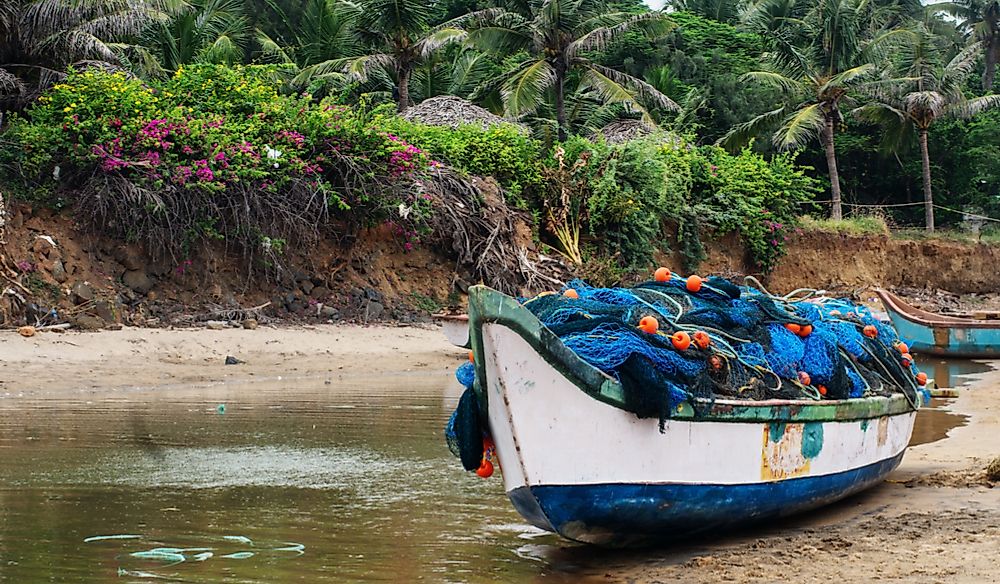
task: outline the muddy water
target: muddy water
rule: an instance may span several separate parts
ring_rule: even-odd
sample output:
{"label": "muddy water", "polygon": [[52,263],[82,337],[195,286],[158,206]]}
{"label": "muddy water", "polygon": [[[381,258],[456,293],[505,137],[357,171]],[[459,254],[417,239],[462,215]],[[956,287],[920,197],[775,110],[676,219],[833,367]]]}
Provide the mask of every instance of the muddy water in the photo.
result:
{"label": "muddy water", "polygon": [[[933,442],[947,437],[948,432],[967,423],[968,417],[948,411],[948,406],[953,399],[933,398],[930,403],[919,411],[910,442],[910,446]],[[918,367],[934,379],[939,388],[965,388],[971,381],[970,377],[990,370],[990,366],[983,362],[956,359],[948,360],[927,357],[918,359]]]}
{"label": "muddy water", "polygon": [[[50,400],[0,397],[0,583],[154,581],[157,577],[176,582],[517,581],[536,574],[544,567],[521,550],[530,543],[559,543],[554,537],[526,525],[508,503],[498,477],[487,481],[463,472],[442,441],[442,428],[455,405],[460,389],[450,374],[274,381],[200,390],[162,389],[82,393],[77,398]],[[132,553],[176,547],[161,558],[133,558]],[[85,542],[86,537],[120,535],[140,536]],[[168,566],[180,552],[187,561]]]}

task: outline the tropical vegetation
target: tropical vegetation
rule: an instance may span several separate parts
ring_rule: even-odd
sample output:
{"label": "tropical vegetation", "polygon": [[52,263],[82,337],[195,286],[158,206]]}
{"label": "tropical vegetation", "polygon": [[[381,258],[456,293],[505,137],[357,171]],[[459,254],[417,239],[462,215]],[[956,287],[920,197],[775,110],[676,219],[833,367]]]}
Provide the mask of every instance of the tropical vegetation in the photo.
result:
{"label": "tropical vegetation", "polygon": [[[841,219],[869,206],[884,206],[891,225],[957,226],[968,214],[1000,214],[1000,99],[992,93],[1000,46],[1000,2],[961,0],[925,6],[917,0],[669,0],[661,11],[635,0],[16,0],[0,4],[0,174],[4,189],[19,198],[71,209],[92,225],[180,256],[221,238],[252,256],[274,262],[285,246],[316,241],[321,227],[397,222],[408,246],[416,242],[435,209],[419,185],[439,165],[497,179],[508,204],[533,216],[537,239],[574,263],[638,270],[650,264],[655,249],[677,248],[692,266],[702,257],[703,238],[736,232],[760,270],[768,270],[781,255],[783,240],[804,213]],[[431,97],[457,95],[509,120],[510,124],[434,126],[397,116]],[[613,127],[636,127],[640,138],[621,142],[607,131]]]}

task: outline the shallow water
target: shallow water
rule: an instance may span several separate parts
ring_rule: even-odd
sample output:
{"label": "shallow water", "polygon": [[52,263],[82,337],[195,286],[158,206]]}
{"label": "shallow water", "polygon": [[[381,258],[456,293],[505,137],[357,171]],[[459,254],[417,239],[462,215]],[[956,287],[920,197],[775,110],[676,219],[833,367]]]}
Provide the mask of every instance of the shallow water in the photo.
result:
{"label": "shallow water", "polygon": [[[527,525],[507,502],[498,476],[485,481],[463,471],[444,445],[441,431],[462,390],[449,372],[380,376],[289,379],[207,387],[85,391],[55,399],[0,396],[0,582],[411,582],[576,581],[578,572],[600,570],[611,555],[567,542]],[[919,413],[918,432],[927,432],[926,441],[938,439],[965,419],[934,408]],[[946,372],[952,376],[986,369],[959,363]],[[86,538],[111,535],[136,537],[85,542]],[[173,547],[145,559],[130,554]]]}
{"label": "shallow water", "polygon": [[[486,481],[464,472],[443,443],[442,428],[461,390],[450,374],[405,375],[370,378],[308,379],[219,387],[201,391],[157,390],[81,394],[78,399],[0,399],[0,582],[39,582],[173,581],[178,582],[511,581],[540,573],[539,561],[522,557],[522,548],[534,542],[563,544],[524,523],[508,503],[498,477]],[[194,562],[199,550],[182,553],[188,561],[168,566],[175,556],[149,559],[129,555],[158,548],[209,548],[213,556]],[[85,538],[106,535],[134,535],[142,537],[84,542]],[[244,559],[221,556],[241,552],[255,553]],[[305,546],[300,554],[291,543]]]}
{"label": "shallow water", "polygon": [[[909,445],[914,446],[944,439],[952,429],[963,426],[968,422],[968,416],[953,413],[947,410],[948,405],[952,402],[953,398],[935,398],[918,412],[912,436]],[[954,359],[949,360],[927,357],[917,357],[917,366],[934,379],[939,388],[964,388],[972,382],[970,377],[991,370],[990,366],[983,362]]]}

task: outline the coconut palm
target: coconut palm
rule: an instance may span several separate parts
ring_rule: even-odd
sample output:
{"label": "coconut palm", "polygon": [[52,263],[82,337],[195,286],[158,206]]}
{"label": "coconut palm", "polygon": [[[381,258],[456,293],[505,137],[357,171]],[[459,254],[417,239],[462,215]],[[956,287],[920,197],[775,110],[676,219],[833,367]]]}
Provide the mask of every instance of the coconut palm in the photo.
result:
{"label": "coconut palm", "polygon": [[930,10],[946,13],[958,19],[960,29],[968,36],[970,41],[974,43],[981,43],[985,64],[982,80],[982,86],[985,91],[992,91],[994,82],[997,63],[1000,59],[1000,1],[994,0],[956,0],[951,2],[940,3],[929,6]]}
{"label": "coconut palm", "polygon": [[[803,15],[785,15],[776,20],[773,8],[762,15],[750,14],[748,20],[770,28],[771,50],[765,55],[767,69],[744,74],[743,80],[771,86],[781,91],[785,100],[781,106],[736,126],[719,141],[731,147],[740,147],[754,137],[777,126],[772,135],[773,145],[779,149],[797,149],[818,138],[824,150],[831,182],[831,217],[836,220],[842,219],[841,191],[835,149],[834,135],[843,122],[841,109],[844,104],[853,104],[852,95],[869,84],[886,82],[873,80],[891,47],[905,36],[905,29],[882,29],[875,17],[879,15],[866,0],[825,0],[815,4]],[[770,3],[787,7],[785,0]]]}
{"label": "coconut palm", "polygon": [[926,230],[933,233],[935,227],[930,160],[928,148],[928,134],[933,122],[945,117],[970,117],[984,110],[1000,106],[1000,95],[990,95],[968,99],[963,89],[967,79],[974,70],[983,48],[981,43],[975,43],[961,52],[946,64],[942,65],[929,34],[925,31],[918,31],[914,42],[907,46],[900,55],[905,80],[872,87],[877,101],[858,109],[857,113],[868,120],[879,122],[886,126],[886,134],[890,147],[898,145],[908,132],[916,132],[921,154]]}
{"label": "coconut palm", "polygon": [[249,43],[253,38],[253,31],[242,0],[189,0],[171,13],[170,19],[155,23],[145,34],[146,44],[157,57],[160,64],[165,70],[174,71],[186,63],[205,62],[231,65],[244,62]]}
{"label": "coconut palm", "polygon": [[0,72],[0,110],[20,106],[63,75],[67,67],[74,64],[89,64],[120,67],[128,55],[142,55],[142,47],[130,43],[149,23],[167,18],[167,11],[181,0],[6,0],[0,3]]}
{"label": "coconut palm", "polygon": [[383,47],[382,51],[369,54],[350,60],[345,70],[354,79],[364,81],[373,70],[380,69],[389,72],[395,77],[398,111],[405,111],[410,105],[409,84],[415,69],[423,63],[437,50],[462,40],[466,32],[447,23],[437,27],[429,26],[433,15],[433,4],[424,0],[361,0],[358,4],[357,26],[363,37],[373,41],[374,46]]}
{"label": "coconut palm", "polygon": [[645,100],[664,109],[678,109],[674,102],[645,81],[599,64],[588,58],[588,53],[601,50],[630,30],[640,31],[653,38],[666,34],[673,26],[665,14],[654,12],[639,14],[609,11],[601,0],[529,0],[530,16],[501,9],[492,9],[472,14],[467,19],[469,41],[482,50],[503,54],[524,53],[526,57],[501,79],[500,88],[507,116],[517,117],[536,112],[548,99],[553,103],[560,142],[567,138],[566,90],[568,78],[577,76],[581,88],[590,89],[604,103],[621,103],[642,114],[647,121],[653,121],[641,101]]}

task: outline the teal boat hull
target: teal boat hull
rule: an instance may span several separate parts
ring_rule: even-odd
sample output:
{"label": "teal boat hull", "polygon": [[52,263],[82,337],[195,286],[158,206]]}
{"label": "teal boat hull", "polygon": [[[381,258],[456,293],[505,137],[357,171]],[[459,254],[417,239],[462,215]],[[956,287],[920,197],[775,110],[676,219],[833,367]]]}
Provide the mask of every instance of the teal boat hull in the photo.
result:
{"label": "teal boat hull", "polygon": [[966,358],[1000,358],[1000,323],[993,321],[980,321],[973,319],[950,317],[922,311],[906,304],[897,297],[879,289],[878,293],[893,325],[912,353],[926,355]]}

